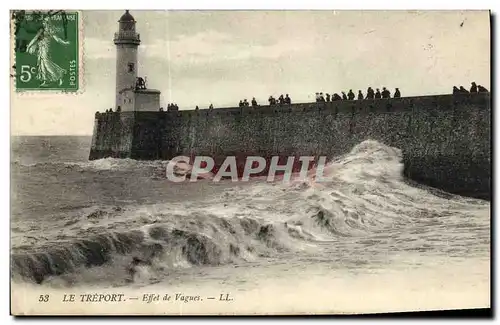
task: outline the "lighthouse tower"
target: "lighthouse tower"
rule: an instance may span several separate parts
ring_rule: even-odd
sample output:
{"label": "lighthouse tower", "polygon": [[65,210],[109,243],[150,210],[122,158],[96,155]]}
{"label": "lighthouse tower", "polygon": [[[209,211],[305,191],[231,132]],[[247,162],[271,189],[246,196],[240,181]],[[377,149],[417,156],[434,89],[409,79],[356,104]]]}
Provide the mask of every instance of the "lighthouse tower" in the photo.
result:
{"label": "lighthouse tower", "polygon": [[141,42],[140,35],[136,31],[136,22],[133,16],[126,10],[119,20],[118,32],[114,34],[114,42],[117,51],[116,62],[116,108],[120,108],[121,111],[158,111],[160,103],[160,91],[146,88],[146,80],[142,77],[138,77],[138,48]]}

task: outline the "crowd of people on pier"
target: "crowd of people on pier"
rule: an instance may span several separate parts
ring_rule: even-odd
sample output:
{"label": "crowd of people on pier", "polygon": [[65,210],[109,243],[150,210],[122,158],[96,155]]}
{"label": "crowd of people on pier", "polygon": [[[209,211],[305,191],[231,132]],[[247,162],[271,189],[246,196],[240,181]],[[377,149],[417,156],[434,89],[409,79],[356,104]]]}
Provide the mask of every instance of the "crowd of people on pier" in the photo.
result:
{"label": "crowd of people on pier", "polygon": [[[278,98],[278,99],[275,98],[271,95],[268,99],[269,104],[270,106],[281,105],[290,105],[291,103],[291,99],[288,93],[284,96],[282,93]],[[239,105],[239,107],[249,107],[251,103],[252,108],[253,107],[259,106],[255,97],[253,97],[250,104],[247,100],[247,99],[240,100]]]}
{"label": "crowd of people on pier", "polygon": [[[356,95],[351,88],[347,93],[343,91],[339,93],[333,93],[333,94],[318,92],[315,94],[316,102],[329,102],[345,100],[350,100],[381,99],[391,98],[391,92],[386,87],[382,87],[381,91],[378,87],[374,90],[372,87],[368,87],[365,94],[360,89]],[[484,87],[473,82],[471,82],[470,90],[465,89],[463,86],[453,86],[453,94],[478,93],[488,93],[489,91]],[[274,106],[291,105],[291,99],[289,94],[284,95],[282,94],[276,99],[272,95],[268,97],[269,106]],[[252,106],[253,107],[259,106],[255,97],[254,96],[250,102],[247,99],[239,100],[239,108]],[[170,103],[166,106],[168,111],[179,111],[179,106],[174,103]],[[399,88],[395,88],[392,98],[401,98],[401,93]],[[208,108],[210,110],[215,109],[211,103]],[[113,112],[112,108],[105,111],[107,113]],[[119,105],[115,112],[120,112],[121,110]],[[160,107],[159,111],[164,111],[163,107]],[[199,110],[199,106],[196,106],[195,110]]]}
{"label": "crowd of people on pier", "polygon": [[268,98],[268,101],[270,106],[281,105],[290,105],[291,103],[291,99],[288,94],[287,93],[284,97],[282,93],[278,98],[279,99],[275,99],[272,95]]}
{"label": "crowd of people on pier", "polygon": [[[344,100],[354,100],[377,99],[398,98],[402,97],[400,89],[396,87],[392,96],[390,91],[385,87],[372,89],[372,87],[368,87],[365,94],[360,89],[356,95],[351,88],[347,93],[341,90],[340,94],[336,93],[331,94],[319,92],[316,93],[316,102],[330,102]],[[269,106],[274,106],[291,105],[291,100],[289,94],[284,95],[282,93],[277,99],[272,95],[268,98]],[[488,92],[488,90],[480,85],[476,85],[476,83],[472,81],[470,91],[467,91],[462,85],[458,89],[455,85],[453,88],[453,94],[462,93],[469,93]],[[246,99],[240,100],[238,105],[240,108],[252,106],[253,107],[259,106],[254,96],[250,102]],[[174,104],[173,108],[168,110],[178,110],[178,106]],[[213,109],[213,105],[211,103],[208,109]],[[199,106],[196,106],[195,110],[199,110]]]}
{"label": "crowd of people on pier", "polygon": [[[343,91],[341,91],[342,96],[337,93],[330,94],[326,93],[318,92],[316,94],[316,102],[326,102],[342,100],[353,100],[374,99],[391,98],[391,92],[385,87],[382,88],[382,92],[378,87],[375,91],[369,86],[365,94],[367,95],[363,94],[362,90],[358,90],[357,96],[351,88],[347,93],[347,94]],[[401,97],[401,93],[399,88],[395,88],[394,96],[392,97],[397,98]]]}
{"label": "crowd of people on pier", "polygon": [[488,91],[486,88],[480,85],[478,85],[474,82],[471,83],[470,91],[469,91],[462,86],[461,86],[458,88],[457,86],[453,86],[453,94],[475,93],[487,93]]}
{"label": "crowd of people on pier", "polygon": [[179,109],[178,105],[174,103],[171,103],[167,105],[167,110],[170,111],[178,111]]}
{"label": "crowd of people on pier", "polygon": [[[113,111],[113,109],[111,108],[109,109],[108,109],[104,112],[108,113],[112,113]],[[121,112],[121,106],[118,106],[116,110],[116,112]]]}
{"label": "crowd of people on pier", "polygon": [[[336,93],[331,94],[327,93],[318,92],[315,94],[316,102],[329,102],[345,100],[352,100],[379,99],[398,98],[402,97],[400,89],[397,86],[394,90],[394,93],[391,98],[391,92],[385,87],[372,89],[372,87],[368,87],[365,94],[360,89],[356,95],[351,88],[347,93],[341,90],[340,94]],[[289,105],[292,103],[289,94],[284,95],[282,93],[277,99],[272,95],[268,97],[269,106],[276,106]],[[488,92],[488,90],[472,81],[470,91],[468,91],[461,85],[458,89],[455,85],[453,88],[453,94],[464,93],[475,93]],[[240,100],[238,105],[240,108],[252,106],[253,107],[259,106],[254,96],[250,102],[246,99]],[[169,110],[178,110],[178,106],[174,104],[171,105],[175,105]],[[213,105],[211,103],[208,109],[213,109]],[[196,106],[195,110],[199,110],[199,106]]]}

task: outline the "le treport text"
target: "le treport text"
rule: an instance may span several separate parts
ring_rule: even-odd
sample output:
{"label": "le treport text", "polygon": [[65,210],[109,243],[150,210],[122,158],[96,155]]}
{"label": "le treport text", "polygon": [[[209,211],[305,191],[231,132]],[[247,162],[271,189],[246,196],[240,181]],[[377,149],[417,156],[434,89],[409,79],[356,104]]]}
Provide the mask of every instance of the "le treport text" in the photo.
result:
{"label": "le treport text", "polygon": [[[223,301],[227,302],[234,300],[228,293],[224,293],[214,296],[203,297],[199,295],[186,295],[182,293],[167,294],[148,293],[137,296],[127,296],[124,294],[112,293],[114,294],[90,293],[85,294],[64,294],[62,300],[65,303],[107,303],[114,302],[137,301],[148,303],[164,301],[165,302],[181,302],[186,303],[190,302],[213,301]],[[43,299],[40,301],[48,302],[48,295],[43,295],[47,299]]]}

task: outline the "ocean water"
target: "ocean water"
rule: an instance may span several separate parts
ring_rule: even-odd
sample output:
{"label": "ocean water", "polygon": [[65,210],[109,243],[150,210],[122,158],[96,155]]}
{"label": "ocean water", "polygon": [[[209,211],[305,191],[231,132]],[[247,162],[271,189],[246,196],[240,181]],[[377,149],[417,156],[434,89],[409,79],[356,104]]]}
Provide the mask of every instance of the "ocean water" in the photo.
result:
{"label": "ocean water", "polygon": [[[88,308],[97,313],[283,313],[370,312],[490,306],[490,202],[453,195],[406,181],[402,175],[401,151],[375,141],[365,141],[352,148],[351,152],[332,161],[325,171],[332,181],[318,182],[312,177],[305,181],[279,182],[270,183],[257,179],[244,183],[225,181],[216,183],[208,179],[192,183],[171,183],[165,177],[166,161],[142,161],[110,159],[87,161],[91,137],[17,137],[12,139],[11,170],[11,270],[14,292],[59,292],[95,290],[110,292],[155,292],[163,290],[191,295],[216,295],[229,292],[234,300],[229,303],[214,302],[182,304],[175,308],[149,304],[139,307],[131,304],[127,310],[96,305]],[[138,267],[132,277],[127,271],[134,256],[152,262]]]}

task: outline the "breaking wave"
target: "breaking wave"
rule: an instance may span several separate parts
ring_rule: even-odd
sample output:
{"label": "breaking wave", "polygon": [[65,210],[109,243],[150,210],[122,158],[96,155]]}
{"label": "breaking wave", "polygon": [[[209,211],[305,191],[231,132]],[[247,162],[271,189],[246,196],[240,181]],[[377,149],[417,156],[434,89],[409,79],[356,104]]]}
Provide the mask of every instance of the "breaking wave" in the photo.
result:
{"label": "breaking wave", "polygon": [[[86,208],[84,216],[72,217],[60,221],[61,225],[52,234],[48,231],[44,232],[44,238],[35,238],[28,244],[15,247],[12,254],[13,277],[38,283],[53,282],[63,275],[69,285],[76,281],[75,276],[85,270],[100,268],[99,277],[103,277],[103,269],[109,268],[108,277],[127,279],[128,266],[134,256],[145,263],[136,266],[158,276],[168,276],[168,270],[176,268],[249,262],[288,253],[324,249],[341,249],[344,242],[356,243],[359,254],[372,254],[371,248],[392,250],[445,251],[449,254],[466,254],[475,238],[462,238],[463,246],[443,246],[443,230],[465,222],[478,227],[488,227],[484,223],[485,215],[489,214],[489,204],[483,201],[451,195],[445,198],[422,186],[413,186],[407,183],[402,175],[401,151],[369,139],[354,147],[349,154],[336,158],[325,167],[324,173],[330,179],[320,182],[312,170],[307,181],[294,181],[288,184],[260,182],[226,188],[218,198],[203,201],[118,207],[98,207]],[[102,170],[123,170],[166,167],[166,161],[137,162],[133,160],[108,158],[81,164],[63,165],[75,168]],[[451,239],[457,234],[448,232]]]}

